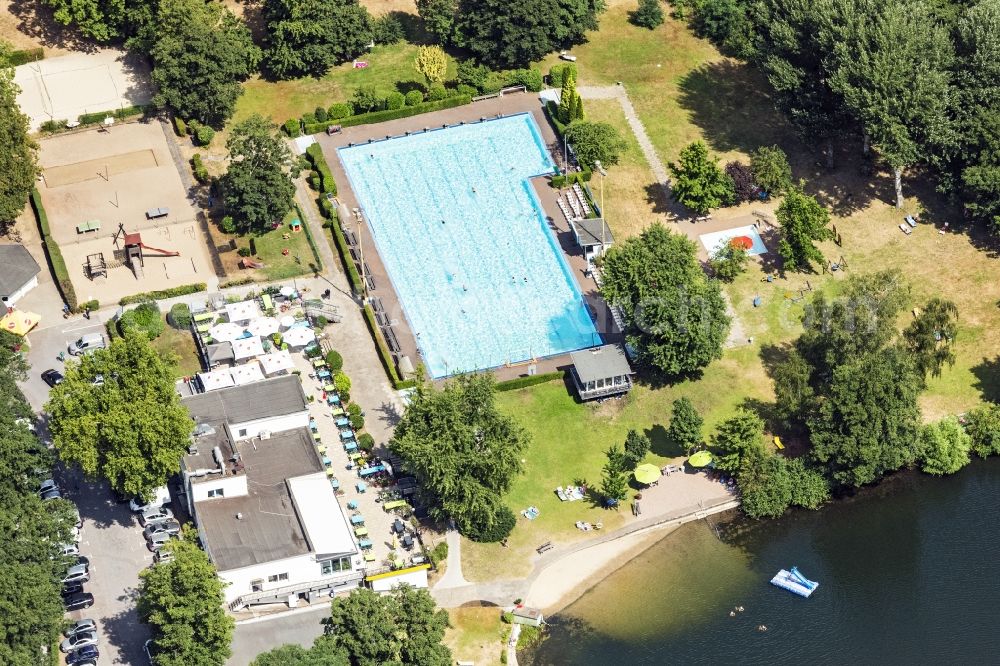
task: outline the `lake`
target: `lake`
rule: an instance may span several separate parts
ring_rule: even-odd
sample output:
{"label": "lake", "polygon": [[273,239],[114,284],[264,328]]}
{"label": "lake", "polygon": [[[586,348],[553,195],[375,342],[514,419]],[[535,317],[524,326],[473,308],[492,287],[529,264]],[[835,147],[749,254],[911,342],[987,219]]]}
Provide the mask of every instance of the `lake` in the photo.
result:
{"label": "lake", "polygon": [[[548,638],[534,650],[519,655],[528,665],[567,664],[765,663],[887,663],[996,662],[1000,644],[996,617],[1000,602],[1000,581],[995,560],[1000,544],[1000,460],[977,461],[952,477],[939,479],[913,473],[900,474],[877,487],[813,512],[799,511],[775,521],[757,523],[734,516],[686,524],[611,575],[563,611],[551,617]],[[794,566],[821,586],[806,600],[768,584],[777,570]],[[745,609],[731,618],[729,612],[739,605]]]}

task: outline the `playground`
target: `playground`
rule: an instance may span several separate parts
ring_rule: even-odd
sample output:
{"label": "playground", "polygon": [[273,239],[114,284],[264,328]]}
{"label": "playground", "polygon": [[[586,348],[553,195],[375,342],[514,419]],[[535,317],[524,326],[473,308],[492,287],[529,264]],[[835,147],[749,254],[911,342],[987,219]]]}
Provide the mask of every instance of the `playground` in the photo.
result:
{"label": "playground", "polygon": [[174,163],[159,123],[132,123],[53,137],[42,141],[39,153],[42,175],[38,188],[47,214],[52,237],[57,241],[64,257],[78,298],[83,301],[95,299],[105,304],[115,302],[123,296],[196,282],[210,281],[214,274],[205,240]]}

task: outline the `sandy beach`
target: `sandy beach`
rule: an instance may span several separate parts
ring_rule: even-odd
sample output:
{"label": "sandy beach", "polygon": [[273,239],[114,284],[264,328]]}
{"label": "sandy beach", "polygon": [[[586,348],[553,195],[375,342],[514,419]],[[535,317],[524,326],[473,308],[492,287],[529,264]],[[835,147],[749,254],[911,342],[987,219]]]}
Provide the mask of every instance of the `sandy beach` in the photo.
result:
{"label": "sandy beach", "polygon": [[629,534],[614,540],[602,543],[571,553],[549,565],[539,573],[531,585],[524,599],[527,605],[539,608],[550,614],[563,609],[616,570],[677,529],[677,524],[667,523]]}

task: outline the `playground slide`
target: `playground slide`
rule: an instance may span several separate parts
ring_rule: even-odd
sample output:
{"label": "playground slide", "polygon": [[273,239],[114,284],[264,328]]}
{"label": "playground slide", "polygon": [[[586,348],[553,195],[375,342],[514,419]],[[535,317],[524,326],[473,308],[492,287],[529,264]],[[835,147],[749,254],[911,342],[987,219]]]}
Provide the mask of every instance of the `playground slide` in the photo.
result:
{"label": "playground slide", "polygon": [[167,251],[162,249],[149,246],[145,244],[140,244],[140,247],[145,250],[156,252],[164,256],[180,256],[180,253],[175,251]]}
{"label": "playground slide", "polygon": [[790,570],[790,573],[800,582],[804,585],[810,588],[814,588],[819,584],[804,577],[797,568],[793,566]]}

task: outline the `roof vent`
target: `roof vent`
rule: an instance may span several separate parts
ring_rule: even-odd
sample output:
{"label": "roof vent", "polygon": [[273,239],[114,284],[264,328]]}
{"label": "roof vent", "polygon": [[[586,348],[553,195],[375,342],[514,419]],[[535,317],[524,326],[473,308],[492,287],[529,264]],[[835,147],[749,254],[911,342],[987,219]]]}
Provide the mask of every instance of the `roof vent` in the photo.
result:
{"label": "roof vent", "polygon": [[243,518],[243,514],[240,512],[235,515],[237,520],[242,520]]}

